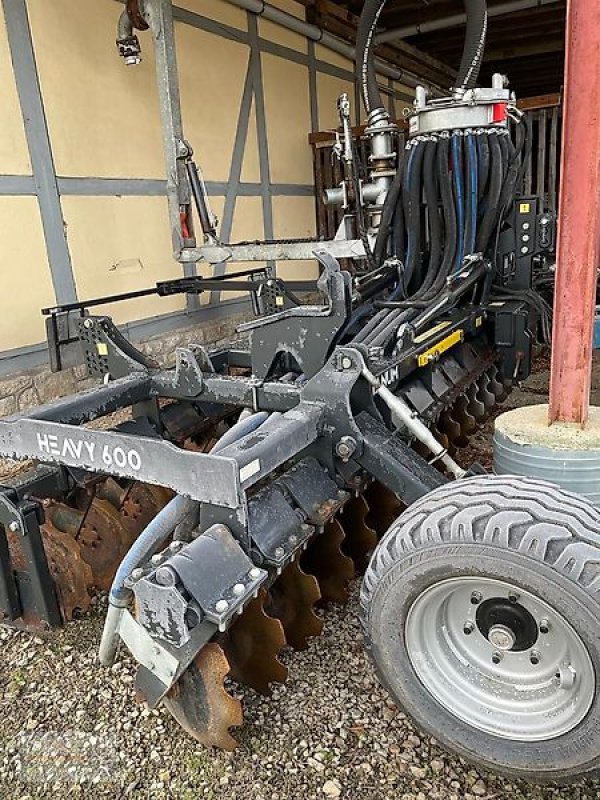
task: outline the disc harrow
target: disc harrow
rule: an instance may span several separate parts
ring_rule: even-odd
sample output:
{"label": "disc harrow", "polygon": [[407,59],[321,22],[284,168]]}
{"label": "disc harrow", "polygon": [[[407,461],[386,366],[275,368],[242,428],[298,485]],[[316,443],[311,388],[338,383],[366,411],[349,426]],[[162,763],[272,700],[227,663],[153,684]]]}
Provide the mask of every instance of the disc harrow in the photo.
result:
{"label": "disc harrow", "polygon": [[[237,744],[230,730],[242,725],[242,703],[228,691],[229,680],[268,696],[274,683],[285,683],[289,671],[279,658],[285,647],[303,651],[323,629],[323,612],[329,604],[346,604],[352,579],[364,571],[379,540],[405,507],[394,494],[380,483],[370,482],[356,493],[338,492],[339,503],[322,509],[323,516],[307,546],[278,574],[274,575],[268,588],[261,588],[233,625],[205,646],[162,701],[183,727],[201,743],[231,750]],[[45,516],[41,531],[51,573],[55,581],[61,610],[65,621],[89,608],[93,591],[108,589],[121,560],[138,535],[173,496],[169,490],[134,481],[122,482],[108,476],[81,488],[62,500],[42,500]],[[440,442],[451,452],[466,445],[475,430],[510,390],[510,382],[504,379],[483,345],[470,343],[419,373],[419,377],[401,387],[399,393],[421,414]],[[217,438],[214,425],[187,433],[178,426],[180,445],[196,452],[208,452]],[[11,534],[9,542],[18,564],[18,538]]]}
{"label": "disc harrow", "polygon": [[[351,580],[366,569],[371,551],[405,507],[396,496],[380,483],[371,482],[361,493],[347,500],[338,512],[312,540],[308,548],[278,576],[267,590],[261,590],[227,634],[209,646],[209,654],[197,660],[171,692],[179,698],[175,706],[171,695],[165,703],[185,729],[204,744],[231,750],[236,743],[230,729],[242,725],[242,705],[227,691],[226,681],[231,679],[264,695],[271,694],[271,683],[285,683],[288,669],[279,661],[279,654],[287,647],[297,650],[306,650],[313,636],[319,636],[323,628],[322,610],[331,604],[346,604]],[[510,385],[500,380],[497,368],[492,364],[483,369],[460,393],[454,393],[452,405],[432,416],[430,423],[435,430],[442,416],[452,421],[446,428],[448,445],[454,448],[465,446],[478,424],[485,420],[494,404],[506,398]],[[217,664],[216,671],[208,675],[209,663]]]}

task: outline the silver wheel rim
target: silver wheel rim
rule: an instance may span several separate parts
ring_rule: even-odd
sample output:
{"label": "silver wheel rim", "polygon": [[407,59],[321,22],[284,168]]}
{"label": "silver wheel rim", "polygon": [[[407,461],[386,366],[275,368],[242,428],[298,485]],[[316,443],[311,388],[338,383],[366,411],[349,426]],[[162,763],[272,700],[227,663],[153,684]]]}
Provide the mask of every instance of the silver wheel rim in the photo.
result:
{"label": "silver wheel rim", "polygon": [[406,648],[412,665],[420,681],[436,700],[456,717],[477,729],[503,738],[520,741],[540,741],[552,739],[568,732],[584,719],[591,705],[595,690],[595,678],[591,659],[580,637],[564,617],[547,603],[529,592],[503,581],[476,577],[460,577],[444,580],[430,587],[417,597],[410,608],[405,625]]}

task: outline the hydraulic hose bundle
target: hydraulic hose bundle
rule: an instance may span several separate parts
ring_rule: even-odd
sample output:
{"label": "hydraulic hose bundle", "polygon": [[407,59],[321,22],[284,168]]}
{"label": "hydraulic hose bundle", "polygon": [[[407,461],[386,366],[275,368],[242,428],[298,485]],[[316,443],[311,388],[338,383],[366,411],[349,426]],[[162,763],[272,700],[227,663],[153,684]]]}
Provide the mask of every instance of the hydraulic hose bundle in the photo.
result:
{"label": "hydraulic hose bundle", "polygon": [[[448,129],[444,129],[446,117],[426,133],[418,133],[408,140],[383,203],[371,259],[376,269],[389,263],[398,265],[396,278],[382,306],[352,340],[371,348],[386,348],[398,338],[405,323],[414,327],[429,315],[423,310],[435,305],[448,286],[477,255],[488,257],[493,261],[499,234],[523,177],[523,157],[530,142],[526,123],[522,121],[515,126],[514,143],[508,126],[507,105],[499,102],[491,119],[486,118],[473,128],[461,118],[448,114]],[[465,0],[467,27],[457,86],[446,106],[451,112],[466,108],[468,114],[473,105],[471,97],[481,66],[487,29],[486,0]],[[385,0],[367,0],[363,8],[357,38],[357,74],[366,111],[369,116],[382,105],[374,68],[373,37]],[[425,99],[425,109],[432,114],[439,113],[433,105],[428,106]]]}

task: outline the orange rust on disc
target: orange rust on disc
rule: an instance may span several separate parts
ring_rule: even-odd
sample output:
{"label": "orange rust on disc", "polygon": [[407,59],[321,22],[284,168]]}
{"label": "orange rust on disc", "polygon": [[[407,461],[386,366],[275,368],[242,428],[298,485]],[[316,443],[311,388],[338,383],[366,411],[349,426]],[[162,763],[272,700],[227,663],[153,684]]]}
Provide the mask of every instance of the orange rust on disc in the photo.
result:
{"label": "orange rust on disc", "polygon": [[308,646],[308,638],[320,635],[323,627],[323,620],[315,613],[314,608],[321,598],[321,593],[315,576],[304,573],[297,560],[286,567],[279,578],[270,589],[267,610],[270,615],[278,618],[283,626],[287,643],[296,650],[305,650]]}
{"label": "orange rust on disc", "polygon": [[150,522],[162,509],[172,497],[172,493],[163,487],[153,486],[136,482],[126,494],[119,508],[121,519],[129,538],[129,544],[132,544]]}
{"label": "orange rust on disc", "polygon": [[347,602],[349,595],[349,583],[355,573],[354,561],[342,552],[342,547],[345,537],[343,528],[337,519],[333,519],[325,525],[323,532],[315,537],[309,548],[301,558],[301,567],[309,574],[314,575],[318,582],[322,597],[323,603],[333,602],[343,604]]}
{"label": "orange rust on disc", "polygon": [[242,615],[228,631],[223,640],[223,647],[231,668],[231,677],[240,683],[249,686],[264,695],[271,695],[270,683],[275,682],[284,683],[287,678],[287,668],[278,660],[278,654],[287,643],[282,623],[265,612],[265,605],[267,598],[267,590],[261,589],[256,599],[250,602]]}
{"label": "orange rust on disc", "polygon": [[204,647],[163,700],[165,706],[185,731],[205,746],[212,746],[231,751],[238,745],[228,729],[232,727],[240,727],[243,722],[242,704],[225,690],[224,681],[230,670],[229,662],[222,648],[217,643],[209,643]]}
{"label": "orange rust on disc", "polygon": [[50,573],[55,583],[57,594],[63,617],[66,621],[72,619],[75,610],[82,612],[87,610],[90,605],[90,597],[89,590],[94,584],[92,571],[89,565],[82,559],[80,549],[77,543],[70,535],[59,530],[53,526],[51,522],[47,521],[41,527],[44,548],[46,553]]}
{"label": "orange rust on disc", "polygon": [[369,512],[369,507],[364,497],[358,496],[347,502],[343,508],[341,519],[346,536],[341,550],[353,560],[357,571],[362,572],[367,568],[371,554],[377,545],[378,537],[376,533],[367,523],[367,516]]}
{"label": "orange rust on disc", "polygon": [[109,588],[117,568],[128,547],[123,535],[123,527],[118,513],[108,501],[95,498],[85,512],[75,509],[65,504],[53,501],[45,505],[46,517],[56,529],[71,537],[78,545],[81,557],[91,568],[94,586],[102,590]]}

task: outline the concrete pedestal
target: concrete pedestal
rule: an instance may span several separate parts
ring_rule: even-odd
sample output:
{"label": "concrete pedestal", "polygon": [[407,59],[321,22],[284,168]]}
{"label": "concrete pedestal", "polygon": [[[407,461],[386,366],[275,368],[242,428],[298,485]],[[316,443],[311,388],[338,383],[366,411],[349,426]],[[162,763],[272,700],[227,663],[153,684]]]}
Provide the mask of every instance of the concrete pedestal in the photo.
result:
{"label": "concrete pedestal", "polygon": [[515,474],[541,478],[558,484],[564,488],[586,496],[595,504],[600,505],[600,407],[591,407],[588,421],[584,429],[576,423],[557,422],[548,426],[548,405],[536,405],[518,408],[500,415],[495,421],[494,448],[494,471],[499,474]]}

